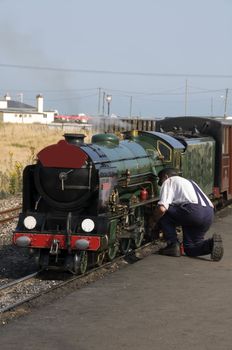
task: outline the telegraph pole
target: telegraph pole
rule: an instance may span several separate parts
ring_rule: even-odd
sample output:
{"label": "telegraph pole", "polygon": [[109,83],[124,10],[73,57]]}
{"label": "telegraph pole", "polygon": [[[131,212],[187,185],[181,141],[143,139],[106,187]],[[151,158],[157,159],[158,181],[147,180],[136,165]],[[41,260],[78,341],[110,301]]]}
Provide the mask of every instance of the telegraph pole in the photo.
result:
{"label": "telegraph pole", "polygon": [[224,112],[224,118],[226,118],[227,114],[227,109],[228,97],[228,93],[229,89],[227,87],[226,90],[225,97]]}
{"label": "telegraph pole", "polygon": [[130,112],[129,115],[131,119],[132,116],[132,96],[130,96]]}
{"label": "telegraph pole", "polygon": [[102,114],[104,117],[105,111],[105,92],[103,92],[102,106]]}
{"label": "telegraph pole", "polygon": [[213,109],[213,97],[211,97],[211,115],[213,118],[213,112],[214,114]]}
{"label": "telegraph pole", "polygon": [[101,101],[101,88],[98,88],[98,115],[100,115],[100,111]]}
{"label": "telegraph pole", "polygon": [[188,97],[188,81],[186,78],[185,87],[185,116],[187,116],[187,111]]}

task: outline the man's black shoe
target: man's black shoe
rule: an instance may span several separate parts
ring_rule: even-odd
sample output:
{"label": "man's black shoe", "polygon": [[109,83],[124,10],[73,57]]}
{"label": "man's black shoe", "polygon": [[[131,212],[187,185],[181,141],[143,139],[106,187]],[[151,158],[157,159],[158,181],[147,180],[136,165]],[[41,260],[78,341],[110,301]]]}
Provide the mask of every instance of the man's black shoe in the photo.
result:
{"label": "man's black shoe", "polygon": [[222,259],[224,252],[224,250],[221,236],[219,235],[221,234],[213,234],[212,238],[213,244],[212,250],[211,253],[211,259],[214,261],[220,261]]}
{"label": "man's black shoe", "polygon": [[180,245],[179,243],[170,243],[172,244],[168,244],[165,248],[161,248],[158,253],[161,255],[171,256],[175,257],[179,257],[181,256]]}

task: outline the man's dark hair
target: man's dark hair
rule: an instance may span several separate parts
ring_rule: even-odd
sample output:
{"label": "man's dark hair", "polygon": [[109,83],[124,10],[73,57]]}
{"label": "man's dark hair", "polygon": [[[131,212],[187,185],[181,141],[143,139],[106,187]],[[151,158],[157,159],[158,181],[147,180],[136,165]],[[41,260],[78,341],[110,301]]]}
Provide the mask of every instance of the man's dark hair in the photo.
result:
{"label": "man's dark hair", "polygon": [[168,175],[168,177],[176,176],[178,175],[177,171],[173,168],[166,168],[162,169],[158,174],[159,179],[160,178],[166,175]]}

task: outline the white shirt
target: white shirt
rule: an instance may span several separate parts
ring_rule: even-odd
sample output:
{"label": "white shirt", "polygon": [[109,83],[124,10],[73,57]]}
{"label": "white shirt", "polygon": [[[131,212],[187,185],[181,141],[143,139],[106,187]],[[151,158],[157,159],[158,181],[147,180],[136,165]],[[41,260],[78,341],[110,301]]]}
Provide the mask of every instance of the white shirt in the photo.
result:
{"label": "white shirt", "polygon": [[[161,187],[160,194],[160,199],[157,205],[163,205],[168,211],[169,205],[177,205],[189,203],[198,204],[198,198],[195,190],[191,182],[188,180],[179,176],[172,176],[164,181]],[[198,193],[201,201],[201,205],[205,207],[207,202],[211,207],[214,207],[212,203],[199,187],[196,183],[197,188],[198,188],[200,193]]]}

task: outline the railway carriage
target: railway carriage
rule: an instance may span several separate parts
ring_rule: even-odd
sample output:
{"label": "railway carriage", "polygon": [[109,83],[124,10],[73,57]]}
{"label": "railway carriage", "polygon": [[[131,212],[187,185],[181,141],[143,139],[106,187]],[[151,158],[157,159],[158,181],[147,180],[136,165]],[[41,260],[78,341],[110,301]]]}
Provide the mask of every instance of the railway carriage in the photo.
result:
{"label": "railway carriage", "polygon": [[[226,200],[231,199],[232,195],[232,120],[223,118],[213,118],[191,117],[178,117],[174,118],[167,118],[156,123],[156,130],[162,130],[162,132],[170,134],[174,137],[185,137],[192,134],[192,138],[196,140],[199,135],[206,140],[207,136],[215,141],[215,153],[213,152],[209,154],[209,149],[203,148],[204,154],[199,158],[203,163],[207,164],[206,169],[210,166],[210,172],[205,172],[200,168],[199,175],[197,181],[205,190],[207,194],[212,194],[216,199],[221,197]],[[203,183],[206,180],[212,183],[212,188],[208,187],[206,191]],[[192,168],[198,168],[198,164],[194,161],[190,163]],[[183,174],[185,176],[184,171]]]}

